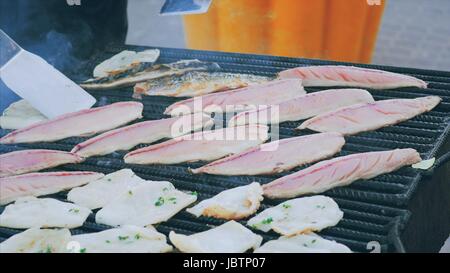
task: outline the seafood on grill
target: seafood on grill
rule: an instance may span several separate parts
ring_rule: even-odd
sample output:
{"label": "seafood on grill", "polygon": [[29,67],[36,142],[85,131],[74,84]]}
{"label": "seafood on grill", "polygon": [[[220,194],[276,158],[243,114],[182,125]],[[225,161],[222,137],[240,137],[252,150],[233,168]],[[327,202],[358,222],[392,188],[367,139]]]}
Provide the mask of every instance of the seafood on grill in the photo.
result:
{"label": "seafood on grill", "polygon": [[55,150],[36,149],[34,150],[21,150],[3,154],[0,155],[0,177],[10,176],[15,175],[42,170],[43,169],[50,168],[65,164],[83,162],[83,158],[75,154],[67,152]]}
{"label": "seafood on grill", "polygon": [[73,251],[84,253],[164,253],[172,251],[173,247],[166,243],[166,236],[155,229],[151,226],[144,227],[140,227],[129,225],[124,225],[124,226],[93,233],[82,234],[72,236],[72,240],[79,244],[79,248]]}
{"label": "seafood on grill", "polygon": [[363,104],[359,104],[331,111],[314,117],[302,123],[297,129],[308,129],[319,132],[338,132],[348,136],[362,132],[375,130],[384,127],[396,124],[405,121],[423,113],[430,111],[440,103],[441,98],[437,96],[428,96],[414,99],[394,99],[378,101],[371,103]]}
{"label": "seafood on grill", "polygon": [[323,133],[282,139],[262,144],[261,145],[210,163],[197,169],[192,169],[191,172],[195,174],[202,173],[221,175],[255,175],[280,173],[302,165],[317,161],[331,156],[339,152],[345,143],[344,137],[338,133]]}
{"label": "seafood on grill", "polygon": [[63,253],[68,252],[66,248],[71,240],[71,234],[69,230],[65,228],[63,229],[48,229],[32,228],[14,235],[4,241],[5,242],[0,243],[0,253]]}
{"label": "seafood on grill", "polygon": [[100,178],[105,175],[101,173],[82,171],[67,172],[53,172],[31,173],[0,178],[0,206],[16,200],[21,197],[28,196],[38,196],[51,194],[83,185]]}
{"label": "seafood on grill", "polygon": [[208,217],[212,217],[220,219],[233,220],[239,220],[247,217],[255,213],[258,209],[263,198],[263,191],[261,186],[258,182],[254,182],[248,185],[237,187],[223,191],[211,198],[202,201],[193,207],[187,209],[186,211],[198,217],[202,215]]}
{"label": "seafood on grill", "polygon": [[148,225],[155,224],[166,221],[181,210],[197,200],[196,194],[185,193],[176,189],[170,182],[164,181],[149,181],[140,184],[130,189],[126,192],[118,194],[116,198],[107,204],[101,209],[97,213],[95,218],[97,223],[111,226],[134,225],[143,227]]}
{"label": "seafood on grill", "polygon": [[238,153],[259,145],[268,139],[268,127],[264,125],[251,125],[247,126],[242,126],[219,129],[211,131],[205,131],[183,136],[160,143],[135,150],[125,155],[124,159],[125,163],[136,164],[172,164],[184,162],[192,162],[201,160],[208,161],[214,160],[232,154]]}
{"label": "seafood on grill", "polygon": [[172,115],[187,114],[195,112],[218,113],[241,111],[251,109],[259,105],[268,105],[275,104],[306,94],[301,84],[301,80],[296,79],[273,80],[265,83],[251,85],[243,88],[205,95],[184,100],[175,103],[167,107],[164,114]]}
{"label": "seafood on grill", "polygon": [[191,60],[181,60],[173,63],[165,64],[156,64],[149,67],[142,66],[138,66],[137,69],[126,70],[119,73],[105,76],[88,80],[80,84],[81,87],[90,90],[98,90],[128,87],[140,82],[148,81],[170,76],[180,76],[191,71],[216,71],[220,69],[219,65],[216,63],[200,61],[196,59]]}
{"label": "seafood on grill", "polygon": [[374,102],[374,100],[371,94],[365,90],[361,89],[332,89],[313,93],[311,93],[282,102],[278,106],[278,115],[272,115],[273,111],[272,106],[264,107],[260,107],[257,109],[241,112],[230,119],[229,126],[244,125],[249,123],[268,124],[275,124],[287,121],[295,121],[305,119],[343,107],[356,104]]}
{"label": "seafood on grill", "polygon": [[219,226],[206,231],[190,235],[186,235],[178,234],[173,231],[169,232],[169,238],[172,244],[180,251],[186,253],[243,253],[250,249],[257,249],[260,245],[263,238],[259,235],[254,234],[253,232],[237,222],[231,220]]}
{"label": "seafood on grill", "polygon": [[3,113],[0,117],[0,127],[3,129],[20,129],[31,125],[40,122],[47,120],[48,118],[41,113],[33,107],[26,101],[23,99],[13,103],[6,108]]}
{"label": "seafood on grill", "polygon": [[149,49],[144,51],[136,52],[137,51],[124,50],[108,59],[105,60],[95,67],[93,73],[94,78],[104,77],[116,75],[124,72],[139,71],[151,65],[153,65],[160,55],[160,51],[157,49]]}
{"label": "seafood on grill", "polygon": [[200,113],[196,114],[157,120],[151,120],[137,123],[106,132],[76,145],[71,152],[84,157],[88,157],[96,155],[103,155],[111,153],[117,150],[128,150],[142,143],[148,144],[164,138],[172,138],[187,134],[193,131],[199,130],[205,127],[209,127],[214,124],[213,119],[208,115]]}
{"label": "seafood on grill", "polygon": [[259,248],[255,250],[255,253],[350,253],[352,252],[348,247],[344,245],[331,240],[324,239],[316,234],[311,233],[309,234],[301,234],[293,236],[282,236],[276,240],[272,240],[267,242]]}
{"label": "seafood on grill", "polygon": [[121,169],[121,170],[108,174],[97,180],[91,182],[84,186],[71,189],[67,195],[67,200],[68,200],[78,205],[92,209],[101,208],[113,200],[121,194],[127,192],[134,187],[146,181],[138,176],[130,169]]}
{"label": "seafood on grill", "polygon": [[51,227],[66,228],[74,228],[82,226],[85,221],[91,212],[88,208],[83,207],[70,203],[62,202],[58,200],[50,198],[38,198],[30,196],[17,199],[14,203],[7,206],[0,216],[0,226],[4,227],[20,229],[25,229],[35,227],[42,227],[47,228]]}
{"label": "seafood on grill", "polygon": [[26,143],[37,142],[49,142],[75,136],[84,136],[112,129],[125,124],[129,122],[142,117],[143,103],[129,101],[127,102],[119,102],[104,106],[79,111],[62,115],[52,119],[34,124],[24,128],[13,131],[0,139],[0,144]]}
{"label": "seafood on grill", "polygon": [[193,71],[177,77],[177,75],[139,83],[134,86],[134,97],[140,98],[142,95],[157,96],[182,97],[191,97],[200,96],[211,93],[245,87],[254,84],[265,83],[269,78],[261,76],[257,76],[249,74],[243,74],[219,72],[214,72],[210,73],[206,72]]}
{"label": "seafood on grill", "polygon": [[266,209],[249,220],[246,224],[254,228],[266,232],[273,230],[278,233],[285,236],[291,236],[299,234],[309,233],[313,231],[319,231],[325,228],[335,226],[343,217],[343,213],[335,201],[328,197],[320,195],[315,196],[292,199],[279,204],[279,205]]}
{"label": "seafood on grill", "polygon": [[359,153],[335,158],[317,163],[309,167],[294,173],[275,180],[263,186],[265,196],[271,198],[290,198],[305,194],[320,193],[336,187],[348,185],[357,180],[362,179],[369,179],[379,175],[392,172],[404,166],[408,166],[421,161],[420,155],[416,150],[407,148],[408,149],[398,149],[385,151],[373,152]]}
{"label": "seafood on grill", "polygon": [[303,85],[307,87],[318,86],[346,86],[366,88],[377,89],[388,89],[404,87],[411,87],[426,88],[428,83],[411,76],[395,73],[380,70],[348,66],[341,66],[325,65],[323,66],[309,66],[293,68],[279,72],[279,78],[285,79],[288,78],[297,78],[302,80]]}

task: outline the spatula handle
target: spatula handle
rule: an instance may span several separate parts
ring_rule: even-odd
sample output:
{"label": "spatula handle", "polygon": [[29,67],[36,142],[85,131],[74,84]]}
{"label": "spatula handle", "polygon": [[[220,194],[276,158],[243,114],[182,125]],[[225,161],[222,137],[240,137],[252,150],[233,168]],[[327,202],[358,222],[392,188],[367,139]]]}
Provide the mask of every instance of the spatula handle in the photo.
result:
{"label": "spatula handle", "polygon": [[1,29],[0,30],[0,68],[2,67],[13,57],[21,50],[21,47],[13,40]]}

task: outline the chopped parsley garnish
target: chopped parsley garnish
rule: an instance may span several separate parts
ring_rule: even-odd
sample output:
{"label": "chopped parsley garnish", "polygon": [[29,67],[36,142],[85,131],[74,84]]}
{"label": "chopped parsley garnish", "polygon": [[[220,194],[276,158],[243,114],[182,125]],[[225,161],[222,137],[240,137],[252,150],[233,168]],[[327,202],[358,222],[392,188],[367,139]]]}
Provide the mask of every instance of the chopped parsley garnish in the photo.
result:
{"label": "chopped parsley garnish", "polygon": [[118,236],[118,239],[122,241],[125,240],[129,239],[129,236]]}
{"label": "chopped parsley garnish", "polygon": [[51,246],[47,246],[46,251],[45,249],[45,253],[52,253],[52,249]]}
{"label": "chopped parsley garnish", "polygon": [[81,250],[80,248],[80,253],[86,253],[86,248],[82,248]]}
{"label": "chopped parsley garnish", "polygon": [[308,246],[305,242],[303,245],[304,247],[308,247]]}
{"label": "chopped parsley garnish", "polygon": [[137,240],[139,240],[141,237],[141,235],[139,234],[137,234],[133,237]]}
{"label": "chopped parsley garnish", "polygon": [[112,242],[109,240],[104,241],[109,244],[110,243]]}
{"label": "chopped parsley garnish", "polygon": [[311,243],[315,243],[316,241],[316,239],[313,239]]}
{"label": "chopped parsley garnish", "polygon": [[192,193],[191,191],[191,195],[193,195],[198,196],[198,195],[197,191],[193,191]]}
{"label": "chopped parsley garnish", "polygon": [[107,181],[110,182],[112,181],[111,178],[108,178]]}
{"label": "chopped parsley garnish", "polygon": [[133,195],[133,193],[130,189],[128,192],[129,195]]}
{"label": "chopped parsley garnish", "polygon": [[156,201],[154,205],[157,206],[162,206],[163,205],[165,201],[163,197],[159,197],[157,201]]}
{"label": "chopped parsley garnish", "polygon": [[326,207],[323,205],[317,205],[316,208],[323,209]]}
{"label": "chopped parsley garnish", "polygon": [[291,205],[287,204],[283,204],[283,206],[282,204],[283,208],[287,209],[291,207]]}
{"label": "chopped parsley garnish", "polygon": [[69,210],[69,212],[78,213],[81,211],[78,209],[73,208]]}
{"label": "chopped parsley garnish", "polygon": [[272,221],[273,223],[273,221],[272,217],[268,217],[270,218],[267,218],[261,221],[263,222],[260,223],[265,224],[270,224]]}

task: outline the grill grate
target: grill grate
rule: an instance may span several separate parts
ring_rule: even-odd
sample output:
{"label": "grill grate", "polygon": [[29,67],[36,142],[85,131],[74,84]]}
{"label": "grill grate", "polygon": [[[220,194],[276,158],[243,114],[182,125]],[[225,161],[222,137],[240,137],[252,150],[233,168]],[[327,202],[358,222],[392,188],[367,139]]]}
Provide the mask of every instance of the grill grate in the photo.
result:
{"label": "grill grate", "polygon": [[[345,244],[355,251],[367,252],[367,243],[374,240],[380,243],[382,252],[400,250],[398,234],[408,221],[410,214],[405,208],[421,179],[421,173],[411,168],[403,168],[393,173],[382,175],[368,181],[358,181],[347,187],[332,189],[324,194],[335,199],[344,212],[344,219],[336,226],[319,233],[325,237]],[[369,90],[376,100],[396,98],[412,98],[429,95],[438,95],[443,99],[442,103],[432,111],[400,124],[380,129],[375,132],[368,132],[346,137],[346,143],[339,156],[353,153],[409,147],[418,150],[424,160],[433,157],[441,147],[449,131],[450,93],[450,72],[430,71],[426,70],[368,65],[360,66],[407,74],[423,79],[429,83],[429,89],[405,88],[394,90]],[[82,170],[109,173],[125,167],[130,167],[140,176],[145,179],[170,181],[179,189],[199,192],[199,200],[210,197],[226,189],[255,181],[265,183],[282,175],[266,176],[231,176],[193,175],[188,172],[188,167],[198,167],[204,163],[192,163],[160,166],[156,165],[144,166],[124,164],[122,158],[125,152],[116,152],[110,155],[90,158],[81,164],[58,167],[52,170]],[[244,73],[271,76],[281,70],[304,65],[343,64],[334,62],[277,57],[162,48],[158,62],[166,63],[184,59],[195,59],[217,62],[225,72]],[[167,222],[156,225],[157,229],[167,235],[170,230],[188,234],[203,231],[224,221],[204,217],[196,218],[186,212],[182,211]],[[13,145],[0,145],[0,153],[29,148],[43,148],[70,151],[73,146],[86,138],[74,137],[56,142]],[[163,118],[163,111],[170,104],[178,100],[173,97],[143,97],[144,109],[144,119],[156,119]],[[82,81],[89,77],[95,65],[106,58],[124,49],[120,46],[110,48],[105,52],[95,56],[80,70],[67,72],[75,81]],[[125,100],[131,100],[131,88],[119,90],[97,91],[90,92],[98,99],[98,104],[102,105]],[[293,132],[300,122],[284,122],[279,127],[280,138],[309,134],[312,132]],[[109,227],[96,224],[92,214],[82,228],[73,229],[74,234],[99,231]],[[0,227],[0,242],[20,231]],[[283,200],[264,200],[262,209],[275,205]],[[278,238],[277,234],[270,232],[266,234],[257,232],[267,240]],[[67,193],[60,193],[53,196],[64,201]],[[307,88],[309,93],[325,88]],[[127,49],[140,50],[145,48],[128,46]],[[1,130],[0,135],[5,135],[7,131]],[[0,207],[1,212],[5,207]]]}

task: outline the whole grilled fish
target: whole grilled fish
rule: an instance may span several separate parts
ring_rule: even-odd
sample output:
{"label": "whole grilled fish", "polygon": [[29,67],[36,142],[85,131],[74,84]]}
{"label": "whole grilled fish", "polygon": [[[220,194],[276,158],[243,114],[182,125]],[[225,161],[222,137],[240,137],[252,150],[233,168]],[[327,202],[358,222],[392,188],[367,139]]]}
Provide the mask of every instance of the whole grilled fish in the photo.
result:
{"label": "whole grilled fish", "polygon": [[203,173],[223,175],[254,175],[278,173],[289,170],[298,166],[320,160],[331,156],[340,151],[345,142],[344,138],[339,133],[324,133],[283,139],[260,145],[259,147],[252,148],[248,150],[210,163],[197,169],[190,170],[193,173]]}
{"label": "whole grilled fish", "polygon": [[32,173],[0,178],[0,205],[6,204],[24,196],[38,196],[51,194],[83,185],[88,183],[91,181],[96,180],[104,176],[102,173],[81,171],[77,171],[73,172],[54,172]]}
{"label": "whole grilled fish", "polygon": [[301,84],[301,81],[297,79],[286,79],[284,80],[276,80],[267,82],[233,90],[210,94],[177,102],[167,107],[164,113],[172,115],[185,114],[202,111],[207,113],[218,112],[231,112],[237,110],[246,110],[258,105],[264,105],[277,104],[283,101],[285,101],[306,93]]}
{"label": "whole grilled fish", "polygon": [[181,75],[190,71],[215,71],[221,68],[217,63],[207,62],[203,62],[195,59],[193,60],[183,60],[167,64],[157,64],[149,67],[141,66],[137,66],[133,69],[104,77],[90,79],[80,84],[81,87],[86,89],[95,90],[118,88],[131,86],[139,82],[157,79],[168,76]]}
{"label": "whole grilled fish", "polygon": [[271,106],[239,113],[230,119],[229,124],[231,126],[247,124],[253,122],[260,124],[274,124],[289,121],[294,121],[309,118],[316,115],[340,108],[345,106],[349,106],[355,104],[373,102],[374,100],[370,93],[362,89],[332,89],[323,91],[311,93],[281,102],[278,106],[278,115],[271,116],[272,108]]}
{"label": "whole grilled fish", "polygon": [[378,101],[371,103],[354,105],[319,115],[304,122],[297,129],[303,129],[307,128],[319,132],[338,132],[346,135],[350,135],[362,132],[374,130],[387,126],[396,124],[414,117],[418,115],[431,110],[440,103],[441,98],[437,96],[429,96],[413,99],[395,99]]}
{"label": "whole grilled fish", "polygon": [[13,131],[0,139],[0,144],[43,142],[54,141],[74,136],[84,136],[112,129],[125,124],[131,121],[142,117],[143,104],[138,102],[128,101],[130,102],[119,102],[104,106],[79,111],[59,116],[53,119],[40,122],[18,130]]}
{"label": "whole grilled fish", "polygon": [[65,164],[74,163],[78,163],[84,160],[83,158],[75,154],[61,151],[53,150],[35,149],[37,150],[24,150],[7,153],[0,155],[0,177],[9,176],[32,172]]}
{"label": "whole grilled fish", "polygon": [[349,66],[329,66],[311,66],[299,67],[282,71],[278,74],[280,78],[298,78],[302,80],[304,86],[308,87],[317,86],[347,86],[367,88],[378,89],[386,89],[404,87],[412,87],[427,88],[427,83],[414,77],[390,72],[372,69]]}
{"label": "whole grilled fish", "polygon": [[320,193],[336,187],[348,185],[353,182],[359,179],[369,179],[385,173],[394,171],[404,166],[411,165],[421,161],[421,157],[417,151],[413,149],[397,149],[388,151],[359,153],[335,158],[317,163],[307,168],[302,170],[275,180],[267,184],[263,185],[264,195],[270,198],[290,198],[305,194],[316,193]]}
{"label": "whole grilled fish", "polygon": [[125,163],[138,164],[172,164],[184,162],[190,162],[203,160],[208,161],[217,159],[231,154],[238,153],[262,143],[268,139],[268,127],[263,125],[251,125],[247,126],[242,126],[219,129],[211,131],[198,132],[190,135],[183,136],[170,140],[133,151],[124,156]]}
{"label": "whole grilled fish", "polygon": [[86,157],[111,153],[117,150],[128,150],[139,144],[143,143],[148,144],[164,138],[171,138],[181,136],[208,126],[213,125],[213,119],[202,113],[195,113],[197,114],[158,120],[151,120],[137,123],[106,132],[76,145],[71,152],[81,156]]}
{"label": "whole grilled fish", "polygon": [[209,73],[205,72],[193,71],[180,76],[171,76],[145,82],[137,83],[134,88],[134,97],[139,98],[143,95],[158,96],[183,97],[192,97],[199,96],[211,93],[245,87],[252,84],[256,84],[265,82],[269,79],[267,77],[251,75],[252,74],[241,74],[218,72]]}

